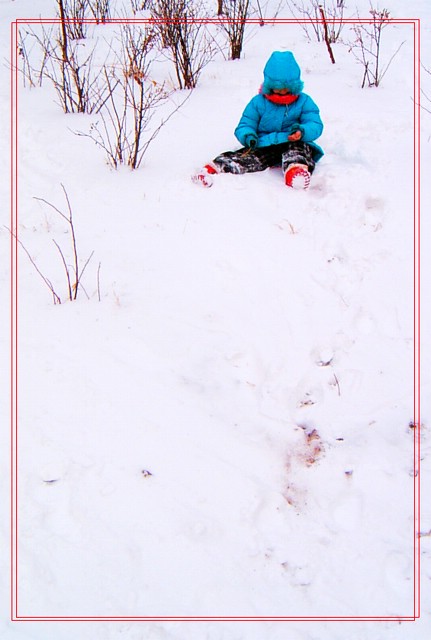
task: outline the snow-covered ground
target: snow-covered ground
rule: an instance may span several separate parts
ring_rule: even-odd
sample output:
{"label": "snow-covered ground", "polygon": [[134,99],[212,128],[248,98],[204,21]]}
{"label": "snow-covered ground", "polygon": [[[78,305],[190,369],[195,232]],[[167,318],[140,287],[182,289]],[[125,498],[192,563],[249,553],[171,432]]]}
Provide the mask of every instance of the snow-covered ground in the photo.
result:
{"label": "snow-covered ground", "polygon": [[[414,47],[412,26],[397,24],[386,30],[388,56],[404,41],[379,89],[361,89],[362,70],[344,45],[334,45],[336,64],[331,66],[324,44],[307,41],[300,26],[279,24],[251,28],[241,61],[215,60],[205,68],[197,90],[154,140],[139,171],[110,171],[99,148],[72,132],[85,128],[87,116],[64,116],[48,88],[19,91],[18,237],[62,297],[66,297],[64,272],[54,240],[71,259],[67,223],[39,197],[65,211],[63,184],[71,201],[81,264],[95,251],[82,279],[85,290],[75,302],[53,305],[51,295],[23,251],[19,254],[18,469],[18,615],[32,617],[118,617],[118,622],[9,622],[9,435],[7,418],[2,421],[2,614],[0,636],[6,640],[186,640],[345,640],[425,640],[431,630],[431,512],[427,490],[431,445],[429,423],[429,237],[431,114],[421,111],[422,213],[422,421],[421,618],[414,622],[361,621],[171,622],[126,621],[138,617],[409,617],[414,615],[414,289]],[[291,49],[302,67],[306,90],[320,106],[326,129],[319,142],[326,152],[306,193],[287,190],[277,169],[247,176],[217,175],[212,190],[198,189],[188,178],[195,168],[237,144],[232,134],[244,106],[259,87],[266,58],[275,49]],[[54,2],[0,1],[2,69],[2,199],[9,202],[9,23],[17,17],[54,16]],[[9,207],[5,205],[0,233],[2,317],[2,414],[7,416],[9,379]],[[394,18],[422,18],[422,61],[430,68],[431,5],[426,0],[404,1],[388,6]],[[348,10],[366,15],[368,2],[352,2]],[[431,97],[431,76],[423,73],[423,90]]]}

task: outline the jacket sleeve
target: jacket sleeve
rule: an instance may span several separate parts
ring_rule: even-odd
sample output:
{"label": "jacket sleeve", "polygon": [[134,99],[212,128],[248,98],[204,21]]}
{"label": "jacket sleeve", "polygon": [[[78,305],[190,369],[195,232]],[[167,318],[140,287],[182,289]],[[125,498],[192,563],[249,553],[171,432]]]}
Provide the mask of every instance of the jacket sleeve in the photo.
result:
{"label": "jacket sleeve", "polygon": [[247,105],[235,130],[234,134],[240,143],[245,146],[249,145],[251,139],[258,140],[258,128],[261,116],[257,107],[257,102],[254,97]]}
{"label": "jacket sleeve", "polygon": [[312,99],[308,95],[303,106],[299,124],[299,128],[302,134],[302,141],[307,142],[311,142],[318,138],[323,133],[323,124],[320,115],[319,109]]}

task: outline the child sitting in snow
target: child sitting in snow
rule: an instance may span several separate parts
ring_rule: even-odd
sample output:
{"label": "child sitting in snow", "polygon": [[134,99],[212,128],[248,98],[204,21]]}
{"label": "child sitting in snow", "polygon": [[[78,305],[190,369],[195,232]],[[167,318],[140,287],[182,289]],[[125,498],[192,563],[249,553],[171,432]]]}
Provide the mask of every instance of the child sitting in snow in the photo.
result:
{"label": "child sitting in snow", "polygon": [[229,173],[240,174],[259,171],[275,166],[282,166],[285,183],[289,187],[305,189],[309,186],[310,178],[316,163],[323,155],[323,150],[313,141],[321,135],[323,128],[318,107],[308,95],[302,92],[303,86],[300,76],[300,69],[292,53],[288,51],[273,53],[264,67],[264,81],[258,94],[247,105],[235,131],[235,135],[243,147],[236,151],[223,152],[192,177],[193,181],[206,187],[212,186],[212,175],[220,173]]}

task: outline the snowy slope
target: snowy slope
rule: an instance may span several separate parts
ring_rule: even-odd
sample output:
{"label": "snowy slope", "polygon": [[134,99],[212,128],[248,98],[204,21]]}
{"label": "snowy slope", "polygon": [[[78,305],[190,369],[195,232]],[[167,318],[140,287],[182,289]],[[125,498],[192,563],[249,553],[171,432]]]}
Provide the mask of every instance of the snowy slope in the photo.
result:
{"label": "snowy slope", "polygon": [[[198,88],[153,143],[139,172],[109,170],[99,149],[71,132],[84,128],[85,116],[63,116],[48,88],[19,93],[19,237],[64,296],[64,274],[53,240],[69,247],[66,223],[37,196],[64,210],[63,183],[70,197],[82,263],[94,251],[83,281],[88,296],[57,306],[23,252],[20,256],[19,285],[19,587],[21,616],[247,616],[410,616],[413,612],[413,254],[413,41],[411,28],[398,24],[387,35],[392,50],[406,41],[379,90],[361,90],[359,67],[341,44],[335,47],[337,63],[333,68],[321,44],[307,42],[299,26],[268,26],[251,29],[243,60],[233,63],[219,58],[206,68]],[[260,85],[262,66],[273,49],[292,48],[301,66],[307,91],[320,106],[326,130],[319,141],[326,151],[307,194],[286,191],[278,169],[247,176],[216,176],[212,190],[199,189],[188,180],[193,169],[236,143],[232,132],[244,106]],[[183,638],[337,640],[346,637],[346,625],[334,622],[198,623],[8,623],[7,557],[3,558],[4,610],[0,630],[6,640],[137,638],[175,640]],[[430,536],[422,536],[423,617],[415,623],[351,622],[347,628],[351,639],[423,640],[429,629]],[[429,57],[430,9],[425,1],[394,3],[393,16],[423,18],[424,61]],[[422,455],[424,488],[429,477],[429,379],[424,366]],[[16,16],[29,16],[27,2],[1,2],[3,59],[8,58],[8,23]],[[422,175],[430,171],[431,116],[422,112]],[[3,69],[1,108],[6,122],[9,105],[7,68]],[[8,262],[0,264],[4,306],[7,310]],[[50,1],[32,5],[31,15],[50,15]],[[424,499],[421,531],[431,530],[429,505]],[[422,205],[425,215],[430,202],[430,186],[423,180]],[[7,256],[9,237],[4,227],[0,236],[2,255]],[[424,321],[430,316],[424,267]],[[9,526],[6,512],[1,535],[7,544]],[[8,434],[3,429],[2,442],[7,459]],[[424,335],[423,356],[429,353],[429,337]],[[7,354],[8,333],[3,329],[1,338]],[[423,214],[424,242],[430,225]],[[1,148],[10,144],[4,127]],[[1,155],[6,173],[9,154]],[[6,389],[9,370],[2,371]]]}

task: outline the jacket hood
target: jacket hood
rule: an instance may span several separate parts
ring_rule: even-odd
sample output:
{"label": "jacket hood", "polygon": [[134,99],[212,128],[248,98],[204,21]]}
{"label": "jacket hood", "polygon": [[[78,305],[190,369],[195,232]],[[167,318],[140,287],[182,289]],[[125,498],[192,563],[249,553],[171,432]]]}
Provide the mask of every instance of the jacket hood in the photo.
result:
{"label": "jacket hood", "polygon": [[264,81],[262,87],[262,94],[270,94],[273,89],[287,89],[293,94],[298,95],[302,91],[304,84],[300,77],[300,69],[293,55],[289,50],[285,52],[275,52],[271,55],[264,68]]}

